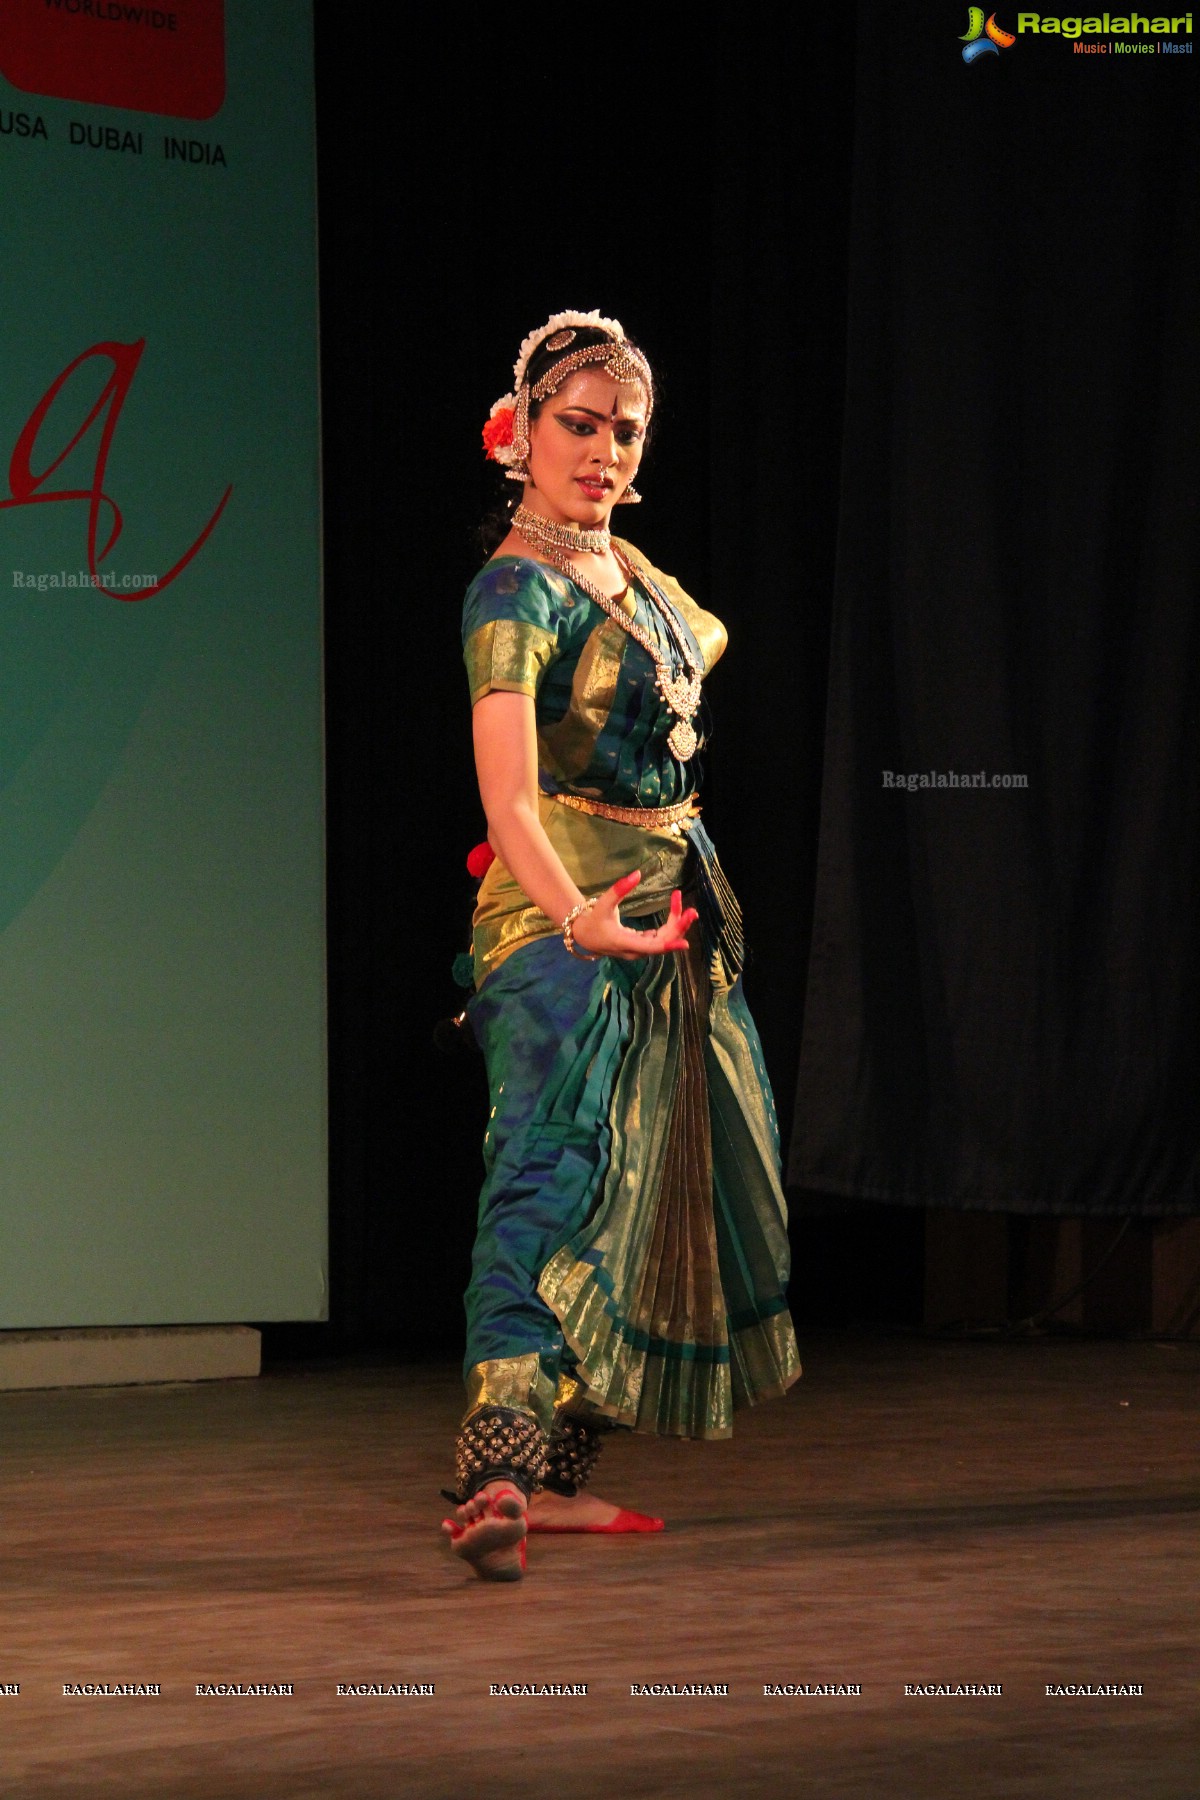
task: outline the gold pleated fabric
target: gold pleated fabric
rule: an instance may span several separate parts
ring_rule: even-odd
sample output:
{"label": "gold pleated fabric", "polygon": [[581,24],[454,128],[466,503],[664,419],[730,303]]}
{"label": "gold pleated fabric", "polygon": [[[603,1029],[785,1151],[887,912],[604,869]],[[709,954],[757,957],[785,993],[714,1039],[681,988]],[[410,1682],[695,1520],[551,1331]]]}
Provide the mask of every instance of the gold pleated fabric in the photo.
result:
{"label": "gold pleated fabric", "polygon": [[[709,1028],[721,1022],[729,1036],[741,1038],[742,1024],[729,1018],[726,995],[711,1000],[706,957],[700,948],[657,965],[637,987],[633,1032],[609,1113],[613,1138],[609,1180],[588,1227],[549,1260],[537,1291],[558,1317],[592,1407],[621,1424],[666,1435],[719,1438],[731,1434],[733,1407],[781,1394],[801,1373],[795,1340],[782,1295],[787,1272],[786,1214],[762,1084],[752,1067],[748,1092],[726,1091],[732,1066],[713,1052]],[[709,1105],[720,1123],[727,1178],[715,1164]]]}

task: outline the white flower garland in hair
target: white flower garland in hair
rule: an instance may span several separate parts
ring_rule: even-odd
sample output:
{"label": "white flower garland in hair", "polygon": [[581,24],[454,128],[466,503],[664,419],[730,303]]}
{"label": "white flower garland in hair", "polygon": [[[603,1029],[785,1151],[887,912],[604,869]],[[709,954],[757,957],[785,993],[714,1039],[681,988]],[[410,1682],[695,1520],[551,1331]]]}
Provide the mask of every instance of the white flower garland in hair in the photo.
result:
{"label": "white flower garland in hair", "polygon": [[619,321],[601,317],[597,308],[588,313],[569,311],[554,315],[541,327],[528,335],[522,343],[514,367],[514,390],[519,390],[524,379],[529,360],[543,340],[559,330],[567,328],[593,328],[603,331],[621,341],[626,336]]}

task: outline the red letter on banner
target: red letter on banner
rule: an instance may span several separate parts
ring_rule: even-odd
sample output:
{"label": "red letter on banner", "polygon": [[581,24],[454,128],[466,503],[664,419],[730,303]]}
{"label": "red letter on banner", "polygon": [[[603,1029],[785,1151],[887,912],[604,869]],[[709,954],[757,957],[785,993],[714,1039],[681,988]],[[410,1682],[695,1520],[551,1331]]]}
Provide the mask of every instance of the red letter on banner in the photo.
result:
{"label": "red letter on banner", "polygon": [[[115,598],[134,602],[163,591],[195,556],[212,531],[233,490],[229,485],[199,536],[167,573],[146,587],[125,594],[105,586],[98,569],[120,537],[123,527],[122,514],[114,499],[104,491],[105,470],[114,432],[145,346],[144,338],[132,344],[103,341],[84,351],[63,370],[34,409],[17,440],[9,466],[10,499],[0,502],[0,508],[51,502],[89,500],[87,554],[89,571],[97,588]],[[38,435],[54,400],[76,369],[93,356],[108,356],[114,368],[111,375],[88,414],[66,446],[40,474],[33,472],[32,459]],[[105,417],[89,489],[42,490],[42,486],[80,442],[103,412]],[[112,528],[98,555],[96,545],[101,504],[111,508]]]}

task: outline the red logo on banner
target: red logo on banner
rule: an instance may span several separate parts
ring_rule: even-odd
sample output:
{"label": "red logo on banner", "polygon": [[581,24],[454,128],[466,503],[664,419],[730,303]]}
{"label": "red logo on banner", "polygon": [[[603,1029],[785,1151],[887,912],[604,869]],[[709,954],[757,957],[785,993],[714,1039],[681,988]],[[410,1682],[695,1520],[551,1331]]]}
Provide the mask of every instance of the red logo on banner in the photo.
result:
{"label": "red logo on banner", "polygon": [[[10,499],[0,500],[0,510],[34,504],[88,502],[87,555],[89,572],[97,589],[120,600],[139,601],[164,590],[196,556],[216,524],[233,490],[229,485],[199,535],[164,575],[139,590],[126,593],[106,587],[99,567],[119,540],[124,524],[121,509],[104,487],[106,467],[113,436],[145,346],[144,338],[130,344],[113,341],[99,342],[77,356],[53,382],[24,425],[18,437],[9,465]],[[71,438],[39,472],[34,470],[33,459],[42,428],[54,401],[75,371],[95,356],[112,364],[106,383]],[[101,426],[89,487],[48,488],[47,481],[96,425]],[[97,548],[102,507],[106,508],[110,529],[104,543]]]}
{"label": "red logo on banner", "polygon": [[137,0],[5,0],[0,16],[0,72],[17,88],[34,94],[198,120],[212,117],[224,102],[225,90],[224,0],[164,0],[164,5],[142,4]]}

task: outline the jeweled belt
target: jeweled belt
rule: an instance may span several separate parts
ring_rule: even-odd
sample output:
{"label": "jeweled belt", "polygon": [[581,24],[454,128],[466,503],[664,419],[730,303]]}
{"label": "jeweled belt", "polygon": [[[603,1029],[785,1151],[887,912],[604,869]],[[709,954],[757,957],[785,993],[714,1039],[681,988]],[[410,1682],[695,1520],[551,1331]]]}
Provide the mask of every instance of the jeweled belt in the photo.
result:
{"label": "jeweled belt", "polygon": [[555,792],[547,796],[556,802],[578,811],[649,830],[680,832],[686,823],[700,815],[700,803],[695,796],[666,807],[652,808],[618,806],[572,794]]}

